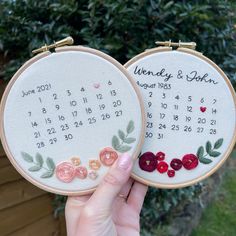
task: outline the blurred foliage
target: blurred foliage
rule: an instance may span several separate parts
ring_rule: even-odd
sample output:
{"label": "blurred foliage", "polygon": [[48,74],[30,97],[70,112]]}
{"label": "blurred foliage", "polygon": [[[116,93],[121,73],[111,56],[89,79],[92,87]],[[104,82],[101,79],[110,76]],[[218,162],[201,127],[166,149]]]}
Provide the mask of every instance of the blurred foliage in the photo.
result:
{"label": "blurred foliage", "polygon": [[235,215],[236,209],[236,187],[235,189],[236,183],[236,150],[231,155],[232,159],[231,160],[230,167],[224,175],[223,183],[218,190],[216,200],[212,202],[206,209],[203,213],[203,215],[197,227],[190,236],[231,236],[236,235],[236,219]]}
{"label": "blurred foliage", "polygon": [[[70,35],[75,39],[75,44],[80,44],[104,51],[123,63],[147,48],[155,47],[155,40],[194,41],[198,44],[197,50],[202,52],[218,64],[227,74],[232,82],[236,81],[235,65],[236,59],[236,50],[235,43],[236,35],[234,25],[236,21],[236,1],[218,0],[195,0],[191,1],[183,0],[170,1],[162,0],[105,0],[43,0],[0,0],[0,66],[3,59],[5,65],[0,68],[0,77],[8,81],[12,75],[20,66],[24,62],[32,56],[31,51],[43,45]],[[145,201],[142,224],[145,229],[151,229],[156,222],[163,219],[176,206],[186,200],[191,200],[201,190],[201,184],[192,187],[176,190],[159,190],[151,189]],[[55,201],[56,207],[56,213],[63,209],[64,197],[57,196]]]}
{"label": "blurred foliage", "polygon": [[76,44],[82,44],[99,49],[109,54],[122,63],[124,63],[133,56],[141,52],[147,48],[154,47],[155,40],[194,41],[198,44],[197,49],[217,63],[229,76],[232,81],[236,80],[235,67],[236,56],[235,39],[235,31],[234,27],[236,15],[235,1],[219,0],[195,0],[191,1],[179,0],[175,1],[157,0],[108,0],[104,1],[100,0],[46,0],[42,1],[38,0],[0,0],[0,50],[5,58],[7,58],[7,62],[0,72],[0,76],[5,79],[9,79],[19,66],[31,56],[32,49],[39,47],[45,43],[51,43],[68,35],[74,37]]}
{"label": "blurred foliage", "polygon": [[203,185],[204,184],[200,183],[186,188],[178,189],[172,189],[168,190],[164,189],[156,189],[150,188],[146,197],[145,200],[141,215],[141,235],[149,236],[156,235],[168,235],[164,232],[159,232],[164,229],[162,229],[161,224],[165,224],[170,221],[172,216],[179,209],[177,209],[179,205],[185,205],[192,201],[198,197],[202,190]]}

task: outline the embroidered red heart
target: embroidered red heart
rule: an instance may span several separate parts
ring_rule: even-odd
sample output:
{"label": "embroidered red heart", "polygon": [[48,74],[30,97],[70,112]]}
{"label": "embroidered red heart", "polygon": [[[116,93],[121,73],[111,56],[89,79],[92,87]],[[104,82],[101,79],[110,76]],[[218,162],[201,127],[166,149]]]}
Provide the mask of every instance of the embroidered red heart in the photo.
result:
{"label": "embroidered red heart", "polygon": [[205,107],[200,107],[200,111],[203,112],[205,112],[207,108]]}

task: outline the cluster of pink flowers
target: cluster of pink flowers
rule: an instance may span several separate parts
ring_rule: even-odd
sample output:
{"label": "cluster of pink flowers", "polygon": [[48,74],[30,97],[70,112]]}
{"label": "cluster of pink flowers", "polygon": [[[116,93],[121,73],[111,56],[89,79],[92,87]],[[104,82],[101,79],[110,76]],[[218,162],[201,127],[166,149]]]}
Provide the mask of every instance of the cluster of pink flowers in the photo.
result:
{"label": "cluster of pink flowers", "polygon": [[90,160],[89,162],[89,166],[91,170],[89,172],[85,166],[80,166],[81,163],[80,158],[74,157],[69,161],[65,161],[60,163],[56,166],[55,173],[57,178],[61,181],[67,183],[71,182],[74,178],[84,179],[88,177],[93,180],[97,178],[98,177],[97,170],[101,167],[100,160],[103,165],[107,166],[111,166],[115,161],[118,157],[118,155],[112,148],[108,147],[107,147],[103,149],[102,149],[99,154],[100,161],[98,160]]}
{"label": "cluster of pink flowers", "polygon": [[55,171],[57,178],[63,182],[68,183],[72,181],[75,177],[77,177],[81,179],[85,179],[87,176],[88,172],[86,167],[82,166],[76,166],[74,165],[70,162],[65,161],[60,163],[56,166],[56,170]]}
{"label": "cluster of pink flowers", "polygon": [[[155,170],[162,174],[167,172],[168,177],[174,177],[175,175],[175,171],[179,170],[183,167],[188,170],[191,170],[197,167],[199,162],[197,156],[193,154],[187,154],[182,157],[182,160],[177,158],[172,159],[169,165],[165,160],[165,153],[161,152],[159,152],[155,154],[151,152],[144,152],[139,158],[139,165],[141,169],[148,172],[152,172]],[[171,168],[168,167],[170,166]]]}

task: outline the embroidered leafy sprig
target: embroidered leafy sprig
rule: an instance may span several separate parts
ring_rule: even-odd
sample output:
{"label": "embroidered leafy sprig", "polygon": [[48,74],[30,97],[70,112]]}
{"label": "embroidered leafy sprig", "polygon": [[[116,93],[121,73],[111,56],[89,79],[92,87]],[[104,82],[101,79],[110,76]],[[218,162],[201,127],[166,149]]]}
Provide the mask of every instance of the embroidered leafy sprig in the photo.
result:
{"label": "embroidered leafy sprig", "polygon": [[134,122],[135,121],[130,120],[128,124],[126,130],[126,134],[124,131],[120,130],[118,130],[118,136],[114,135],[112,138],[112,147],[117,151],[123,153],[129,151],[132,147],[129,145],[126,144],[130,144],[136,141],[136,138],[130,137],[128,137],[130,133],[131,134],[134,130],[135,129]]}
{"label": "embroidered leafy sprig", "polygon": [[[197,151],[197,157],[198,157],[200,162],[204,164],[208,164],[212,162],[212,160],[208,158],[205,157],[207,156],[214,157],[214,158],[219,156],[222,154],[216,149],[218,149],[222,146],[223,142],[223,138],[219,138],[214,144],[214,145],[209,141],[207,141],[205,146],[205,150],[204,151],[204,147],[202,146],[199,147]],[[205,151],[206,150],[206,153],[205,155]]]}
{"label": "embroidered leafy sprig", "polygon": [[[55,169],[55,164],[52,158],[48,157],[47,157],[45,162],[41,154],[37,153],[36,152],[35,158],[33,157],[29,154],[25,152],[21,152],[21,154],[23,158],[26,162],[34,164],[35,165],[31,166],[28,170],[31,172],[36,172],[41,170],[43,169],[46,171],[39,177],[44,178],[49,178],[53,176]],[[46,167],[45,165],[46,162]]]}

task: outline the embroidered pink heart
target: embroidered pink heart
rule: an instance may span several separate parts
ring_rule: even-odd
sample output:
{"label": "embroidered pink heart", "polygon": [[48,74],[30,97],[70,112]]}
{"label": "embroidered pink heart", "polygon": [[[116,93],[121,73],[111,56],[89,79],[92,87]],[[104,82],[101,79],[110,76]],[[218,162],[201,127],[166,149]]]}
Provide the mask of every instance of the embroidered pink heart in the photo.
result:
{"label": "embroidered pink heart", "polygon": [[205,112],[207,108],[205,107],[200,107],[200,111],[203,112]]}
{"label": "embroidered pink heart", "polygon": [[96,89],[100,87],[100,83],[94,83],[93,85],[95,89],[96,87]]}

